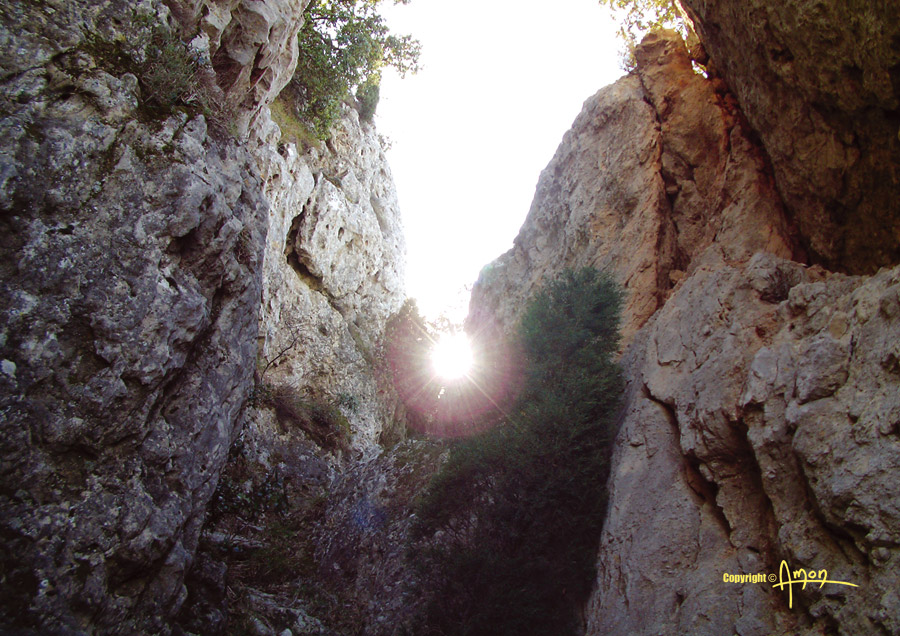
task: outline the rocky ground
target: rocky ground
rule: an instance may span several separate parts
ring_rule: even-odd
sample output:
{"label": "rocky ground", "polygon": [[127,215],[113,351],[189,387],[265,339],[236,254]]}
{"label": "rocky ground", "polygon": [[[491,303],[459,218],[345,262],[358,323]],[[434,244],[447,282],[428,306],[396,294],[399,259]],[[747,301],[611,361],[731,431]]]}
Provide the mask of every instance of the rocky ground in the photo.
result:
{"label": "rocky ground", "polygon": [[405,440],[379,456],[356,462],[324,451],[293,421],[280,421],[274,408],[252,408],[243,435],[233,447],[201,538],[197,564],[187,585],[191,593],[179,619],[185,631],[200,634],[281,634],[339,635],[355,633],[394,635],[404,626],[412,627],[427,596],[418,586],[419,574],[408,558],[408,535],[415,499],[443,459],[443,445],[425,440]]}

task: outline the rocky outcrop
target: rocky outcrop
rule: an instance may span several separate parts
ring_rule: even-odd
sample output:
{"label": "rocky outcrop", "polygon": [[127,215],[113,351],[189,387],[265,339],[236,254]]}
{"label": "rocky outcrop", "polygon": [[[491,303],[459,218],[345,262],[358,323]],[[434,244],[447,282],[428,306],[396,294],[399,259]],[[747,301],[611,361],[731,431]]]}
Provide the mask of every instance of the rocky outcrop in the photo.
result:
{"label": "rocky outcrop", "polygon": [[405,559],[405,543],[413,499],[434,469],[436,454],[424,442],[406,442],[385,453],[383,447],[405,437],[404,417],[381,363],[384,327],[403,302],[404,243],[396,194],[378,135],[371,124],[361,123],[355,110],[345,106],[328,142],[300,153],[294,144],[280,142],[280,132],[263,111],[256,125],[262,143],[255,150],[270,207],[264,256],[257,381],[240,433],[230,454],[201,537],[197,568],[191,576],[188,599],[177,620],[190,633],[216,633],[226,625],[260,634],[282,634],[285,628],[296,634],[390,633],[397,620],[409,621],[413,610],[408,583],[413,568]]}
{"label": "rocky outcrop", "polygon": [[[475,333],[496,322],[509,330],[535,287],[565,268],[591,265],[610,272],[626,289],[623,365],[628,384],[612,461],[609,510],[599,547],[596,589],[584,612],[588,634],[675,633],[897,633],[896,561],[898,500],[889,476],[900,467],[896,432],[900,378],[896,373],[899,269],[884,269],[872,277],[851,277],[804,264],[806,244],[823,257],[799,213],[796,230],[782,202],[763,148],[721,79],[694,74],[683,46],[669,34],[653,34],[636,49],[637,71],[591,98],[540,179],[534,204],[512,250],[484,269],[473,293],[469,324]],[[856,583],[774,589],[782,560],[793,570],[827,570],[828,580]],[[725,575],[765,574],[765,582],[727,583]],[[873,255],[880,250],[878,236],[871,236]]]}
{"label": "rocky outcrop", "polygon": [[[260,464],[272,471],[281,443],[273,428],[270,408],[245,409],[249,396],[261,405],[253,374],[341,410],[331,413],[357,458],[377,455],[379,438],[392,434],[393,406],[376,382],[374,359],[387,318],[402,302],[404,248],[397,199],[377,134],[348,107],[327,146],[300,154],[292,144],[281,144],[267,107],[293,75],[305,0],[49,2],[3,4],[0,37],[8,54],[0,62],[2,275],[0,351],[0,528],[5,548],[0,561],[0,627],[64,633],[165,633],[187,594],[184,582],[229,449],[245,421]],[[307,440],[310,470],[332,475],[338,460]],[[192,580],[214,586],[221,566],[205,555]],[[308,477],[299,458],[289,474]]]}
{"label": "rocky outcrop", "polygon": [[410,549],[410,530],[415,518],[413,511],[417,498],[445,458],[444,447],[428,440],[410,438],[371,461],[359,463],[335,481],[322,520],[314,532],[318,573],[326,588],[337,592],[342,603],[330,620],[338,633],[363,633],[375,636],[388,636],[398,633],[422,633],[418,622],[424,606],[430,598],[429,590],[423,586],[425,576],[415,562]]}
{"label": "rocky outcrop", "polygon": [[874,273],[879,267],[900,262],[900,201],[896,195],[900,167],[900,8],[896,3],[835,0],[688,0],[684,1],[714,67],[728,83],[771,160],[779,192],[800,229],[814,262],[853,273]]}
{"label": "rocky outcrop", "polygon": [[[253,381],[268,207],[256,157],[207,117],[217,97],[215,70],[203,62],[203,47],[185,48],[176,32],[193,26],[176,22],[161,2],[65,2],[3,3],[2,37],[7,53],[0,69],[0,107],[2,111],[0,222],[3,226],[0,373],[0,531],[3,541],[0,625],[51,633],[160,633],[185,597],[184,581],[206,511]],[[237,135],[289,77],[291,52],[278,53],[294,36],[272,37],[274,30],[299,23],[302,3],[279,3],[280,15],[250,33],[242,11],[262,13],[265,3],[235,2],[221,36],[232,53],[239,39],[257,44],[248,77],[255,90],[225,86],[224,94],[250,95],[233,112]],[[206,91],[202,100],[178,82]],[[203,88],[202,77],[213,77],[213,84]]]}
{"label": "rocky outcrop", "polygon": [[694,72],[684,45],[674,33],[650,36],[638,50],[639,73],[623,78],[590,98],[540,178],[532,206],[512,250],[484,269],[474,289],[470,322],[474,325],[495,321],[512,326],[528,297],[544,279],[568,267],[593,266],[610,272],[627,290],[623,335],[626,342],[664,302],[675,285],[699,267],[748,259],[756,251],[764,250],[788,258],[795,255],[795,243],[765,162],[732,98],[721,83],[711,82]]}
{"label": "rocky outcrop", "polygon": [[395,420],[389,395],[380,393],[376,361],[386,321],[404,302],[405,247],[395,187],[377,133],[371,124],[360,123],[357,112],[347,106],[327,145],[299,156],[293,144],[282,145],[278,153],[277,128],[269,131],[268,143],[259,151],[268,198],[272,205],[264,265],[264,283],[260,333],[260,355],[266,381],[311,391],[334,402],[341,397],[355,406],[345,414],[351,419],[356,451],[370,455],[378,452],[377,443],[387,424]]}
{"label": "rocky outcrop", "polygon": [[[900,543],[896,532],[898,509],[891,476],[900,463],[896,434],[899,378],[894,363],[899,320],[900,269],[885,270],[870,279],[845,277],[759,253],[746,266],[699,272],[684,283],[635,340],[622,363],[630,373],[626,412],[615,447],[609,514],[601,540],[597,589],[587,611],[590,634],[625,633],[765,634],[772,633],[896,633],[897,599],[886,591],[896,589]],[[836,585],[793,587],[792,594],[772,587],[773,580],[741,584],[722,581],[725,574],[766,574],[777,578],[782,559],[793,569],[827,570],[829,580],[856,583],[858,588]]]}
{"label": "rocky outcrop", "polygon": [[243,138],[253,125],[265,122],[265,116],[260,122],[260,115],[292,78],[298,57],[298,43],[296,35],[302,24],[304,10],[311,0],[169,0],[167,4],[175,16],[183,35],[188,39],[202,61],[211,64],[214,75],[219,108],[228,113],[228,124],[234,134]]}
{"label": "rocky outcrop", "polygon": [[340,464],[332,461],[296,427],[284,427],[261,409],[244,429],[231,454],[214,501],[209,523],[204,528],[186,602],[178,621],[188,631],[201,634],[222,632],[225,623],[238,633],[244,628],[258,634],[282,635],[287,628],[294,634],[329,635],[360,633],[373,634],[417,633],[421,610],[430,598],[409,548],[414,502],[444,457],[442,445],[426,440],[405,440],[378,455]]}

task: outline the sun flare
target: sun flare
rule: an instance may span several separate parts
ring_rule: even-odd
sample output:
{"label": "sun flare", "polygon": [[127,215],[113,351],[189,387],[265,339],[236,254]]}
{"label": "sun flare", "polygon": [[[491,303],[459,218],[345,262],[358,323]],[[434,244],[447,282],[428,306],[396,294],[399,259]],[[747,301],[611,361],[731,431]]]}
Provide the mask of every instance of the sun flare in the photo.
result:
{"label": "sun flare", "polygon": [[460,378],[464,376],[470,371],[473,361],[471,349],[468,338],[464,333],[455,333],[442,335],[432,350],[432,364],[435,372],[442,378],[449,380]]}

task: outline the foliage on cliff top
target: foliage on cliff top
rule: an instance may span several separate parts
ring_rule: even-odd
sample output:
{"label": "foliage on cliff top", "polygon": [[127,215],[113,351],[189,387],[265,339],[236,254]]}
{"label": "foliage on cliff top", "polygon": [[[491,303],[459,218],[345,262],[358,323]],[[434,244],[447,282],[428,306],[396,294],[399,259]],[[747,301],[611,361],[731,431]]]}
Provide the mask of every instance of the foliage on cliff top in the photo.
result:
{"label": "foliage on cliff top", "polygon": [[591,269],[566,272],[539,292],[530,302],[518,329],[528,374],[521,399],[500,427],[453,445],[447,463],[431,483],[418,508],[415,530],[419,562],[436,589],[425,619],[424,634],[577,634],[579,610],[591,590],[596,547],[605,514],[608,459],[622,383],[618,366],[611,360],[617,347],[621,292],[610,280]]}
{"label": "foliage on cliff top", "polygon": [[685,15],[677,0],[598,0],[601,5],[607,6],[615,11],[620,18],[623,31],[635,36],[655,28],[675,28],[684,25]]}
{"label": "foliage on cliff top", "polygon": [[[305,22],[299,33],[300,54],[295,73],[286,91],[296,105],[298,117],[306,123],[317,137],[323,139],[328,137],[331,126],[340,113],[340,104],[355,91],[360,102],[362,119],[371,119],[377,103],[377,87],[380,82],[382,67],[393,67],[402,75],[417,71],[420,46],[410,35],[399,36],[390,32],[383,18],[378,12],[378,5],[384,0],[313,0],[304,13]],[[404,5],[410,0],[397,0]]]}
{"label": "foliage on cliff top", "polygon": [[693,32],[690,22],[679,0],[598,0],[599,4],[612,10],[614,18],[620,23],[619,36],[623,43],[620,62],[623,69],[630,71],[635,68],[634,50],[637,43],[651,30],[663,28],[677,30],[687,41]]}

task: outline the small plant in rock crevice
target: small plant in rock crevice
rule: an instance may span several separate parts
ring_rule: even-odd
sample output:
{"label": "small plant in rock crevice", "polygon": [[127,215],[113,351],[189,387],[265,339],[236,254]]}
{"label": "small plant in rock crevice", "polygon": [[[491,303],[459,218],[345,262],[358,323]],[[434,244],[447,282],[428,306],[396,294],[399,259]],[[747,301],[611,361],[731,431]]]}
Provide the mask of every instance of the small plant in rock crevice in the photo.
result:
{"label": "small plant in rock crevice", "polygon": [[355,395],[344,392],[339,394],[337,401],[337,406],[344,408],[353,413],[359,412],[360,406],[359,400]]}
{"label": "small plant in rock crevice", "polygon": [[766,274],[764,287],[760,293],[760,297],[763,301],[776,304],[780,302],[788,299],[790,291],[799,281],[799,277],[794,271],[783,268],[776,268]]}
{"label": "small plant in rock crevice", "polygon": [[130,73],[137,77],[141,90],[141,113],[149,120],[166,117],[180,108],[202,114],[212,123],[226,130],[232,120],[224,105],[224,95],[215,82],[215,73],[209,66],[202,64],[197,52],[181,40],[176,30],[164,24],[155,23],[154,17],[135,12],[133,26],[135,31],[122,39],[108,40],[95,33],[86,33],[83,48],[102,68],[114,75]]}
{"label": "small plant in rock crevice", "polygon": [[353,412],[350,406],[359,408],[355,397],[344,394],[335,402],[320,396],[309,396],[292,387],[285,385],[275,385],[259,382],[254,389],[251,398],[251,403],[258,408],[272,408],[281,426],[287,430],[298,429],[302,431],[316,444],[327,451],[349,453],[352,433],[352,428],[348,419],[341,411],[341,406]]}

